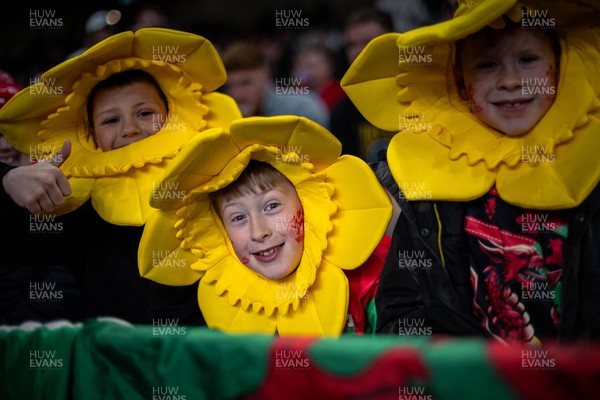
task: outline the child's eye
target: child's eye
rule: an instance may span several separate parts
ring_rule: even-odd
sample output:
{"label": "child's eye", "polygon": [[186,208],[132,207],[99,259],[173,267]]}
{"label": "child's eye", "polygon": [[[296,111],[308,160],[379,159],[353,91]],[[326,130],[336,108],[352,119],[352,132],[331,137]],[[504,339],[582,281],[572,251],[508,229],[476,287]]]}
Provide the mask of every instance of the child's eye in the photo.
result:
{"label": "child's eye", "polygon": [[147,110],[143,110],[145,111],[140,111],[138,114],[138,116],[142,117],[146,117],[151,116],[155,114],[155,112]]}
{"label": "child's eye", "polygon": [[117,122],[120,120],[116,117],[111,117],[113,118],[108,118],[102,121],[102,125],[106,125],[118,123]]}
{"label": "child's eye", "polygon": [[238,215],[234,215],[230,218],[230,222],[238,222],[242,221],[245,217],[245,216],[241,214],[236,214]]}
{"label": "child's eye", "polygon": [[497,65],[495,61],[490,60],[486,60],[484,61],[478,62],[475,66],[476,69],[488,69],[493,68]]}
{"label": "child's eye", "polygon": [[526,55],[528,56],[523,56],[520,58],[520,62],[525,64],[533,62],[538,60],[539,58],[539,57],[532,55]]}
{"label": "child's eye", "polygon": [[281,205],[281,203],[277,202],[271,202],[266,205],[265,210],[267,211],[275,209]]}

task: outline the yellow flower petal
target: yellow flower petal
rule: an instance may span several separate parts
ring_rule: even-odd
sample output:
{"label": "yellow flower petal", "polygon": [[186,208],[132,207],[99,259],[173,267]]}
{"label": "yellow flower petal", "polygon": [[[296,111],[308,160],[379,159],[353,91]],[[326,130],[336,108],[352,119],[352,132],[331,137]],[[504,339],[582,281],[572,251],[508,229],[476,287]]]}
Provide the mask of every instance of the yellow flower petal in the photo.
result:
{"label": "yellow flower petal", "polygon": [[178,218],[174,211],[162,213],[153,213],[147,222],[149,229],[165,232],[165,237],[159,241],[157,237],[151,238],[147,236],[141,241],[138,252],[139,260],[140,275],[148,279],[168,285],[177,286],[185,286],[190,285],[198,281],[203,273],[192,269],[192,265],[197,260],[192,251],[184,249],[180,247],[180,242],[175,235],[174,221]]}
{"label": "yellow flower petal", "polygon": [[[337,207],[337,211],[333,218],[333,231],[327,236],[328,244],[324,258],[332,264],[344,269],[354,269],[366,261],[383,236],[391,217],[391,205],[388,195],[382,190],[371,191],[368,196],[363,195],[365,186],[376,187],[380,184],[370,168],[361,160],[353,156],[345,155],[326,169],[328,182],[335,188],[335,193],[332,198]],[[368,220],[368,227],[364,224]]]}

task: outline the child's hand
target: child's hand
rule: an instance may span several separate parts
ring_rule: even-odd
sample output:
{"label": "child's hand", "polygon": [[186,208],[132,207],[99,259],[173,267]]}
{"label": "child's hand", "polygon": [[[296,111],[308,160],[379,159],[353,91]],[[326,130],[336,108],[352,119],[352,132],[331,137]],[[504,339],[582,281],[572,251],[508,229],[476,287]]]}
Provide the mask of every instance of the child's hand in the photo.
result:
{"label": "child's hand", "polygon": [[4,177],[2,181],[5,191],[17,205],[25,208],[31,213],[35,214],[43,212],[52,212],[56,206],[63,204],[65,196],[71,195],[71,187],[65,175],[59,168],[70,155],[71,151],[71,143],[67,139],[59,152],[47,160],[42,160],[32,165],[19,167],[10,170]]}

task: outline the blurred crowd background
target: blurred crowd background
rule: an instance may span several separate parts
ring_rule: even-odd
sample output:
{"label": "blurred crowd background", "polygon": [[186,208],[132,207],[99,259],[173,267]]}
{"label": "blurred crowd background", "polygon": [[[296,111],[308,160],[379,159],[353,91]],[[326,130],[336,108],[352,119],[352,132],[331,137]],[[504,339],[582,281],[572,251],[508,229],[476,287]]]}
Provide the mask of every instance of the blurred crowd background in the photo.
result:
{"label": "blurred crowd background", "polygon": [[[0,68],[9,73],[19,85],[26,86],[41,73],[114,33],[146,26],[161,26],[188,31],[206,37],[219,49],[223,49],[230,43],[241,38],[251,38],[257,40],[268,54],[274,70],[281,76],[291,76],[292,58],[297,50],[308,43],[320,43],[331,51],[335,76],[340,79],[349,65],[344,50],[343,26],[350,14],[357,9],[367,7],[376,7],[388,13],[392,18],[395,31],[401,32],[447,18],[452,9],[452,0],[266,0],[254,1],[232,0],[166,0],[152,2],[137,0],[87,0],[68,7],[61,2],[17,3],[12,5],[17,9],[6,15],[0,27]],[[281,16],[304,21],[293,26],[282,26]],[[46,22],[36,25],[41,19]],[[52,23],[56,26],[44,26]]]}

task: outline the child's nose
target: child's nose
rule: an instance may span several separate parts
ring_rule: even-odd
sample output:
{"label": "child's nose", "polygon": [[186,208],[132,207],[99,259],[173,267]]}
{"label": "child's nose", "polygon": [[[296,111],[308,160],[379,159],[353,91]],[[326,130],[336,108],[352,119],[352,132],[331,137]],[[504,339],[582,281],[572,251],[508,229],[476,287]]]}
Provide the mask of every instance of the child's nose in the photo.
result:
{"label": "child's nose", "polygon": [[518,70],[515,66],[510,65],[506,65],[501,67],[500,74],[499,78],[497,82],[497,88],[500,89],[511,90],[522,86],[522,77]]}
{"label": "child's nose", "polygon": [[123,130],[122,132],[124,137],[130,137],[140,133],[140,127],[136,120],[134,119],[125,119],[123,123]]}
{"label": "child's nose", "polygon": [[257,241],[262,241],[271,235],[271,230],[267,221],[263,218],[253,218],[251,221],[251,236],[252,240]]}

